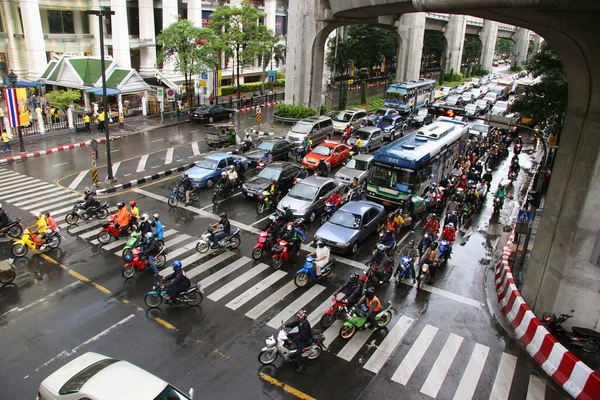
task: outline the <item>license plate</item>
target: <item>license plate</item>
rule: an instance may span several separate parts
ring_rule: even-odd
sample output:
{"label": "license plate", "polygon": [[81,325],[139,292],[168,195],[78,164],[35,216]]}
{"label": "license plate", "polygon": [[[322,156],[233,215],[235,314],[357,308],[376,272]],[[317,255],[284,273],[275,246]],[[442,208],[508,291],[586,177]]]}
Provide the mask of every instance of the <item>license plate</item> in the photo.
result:
{"label": "license plate", "polygon": [[391,202],[387,201],[383,201],[382,204],[386,206],[391,206]]}
{"label": "license plate", "polygon": [[247,196],[250,197],[254,197],[254,194],[253,193],[249,193],[248,191]]}

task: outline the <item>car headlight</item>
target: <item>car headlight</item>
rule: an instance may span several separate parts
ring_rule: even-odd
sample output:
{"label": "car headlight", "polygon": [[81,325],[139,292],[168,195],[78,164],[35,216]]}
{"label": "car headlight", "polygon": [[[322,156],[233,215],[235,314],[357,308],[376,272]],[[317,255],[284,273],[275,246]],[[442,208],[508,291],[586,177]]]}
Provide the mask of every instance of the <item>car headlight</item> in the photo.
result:
{"label": "car headlight", "polygon": [[343,242],[336,242],[336,245],[341,247],[345,247],[349,246],[349,243]]}
{"label": "car headlight", "polygon": [[242,184],[242,189],[244,190],[248,190],[247,186],[244,182],[244,184]]}

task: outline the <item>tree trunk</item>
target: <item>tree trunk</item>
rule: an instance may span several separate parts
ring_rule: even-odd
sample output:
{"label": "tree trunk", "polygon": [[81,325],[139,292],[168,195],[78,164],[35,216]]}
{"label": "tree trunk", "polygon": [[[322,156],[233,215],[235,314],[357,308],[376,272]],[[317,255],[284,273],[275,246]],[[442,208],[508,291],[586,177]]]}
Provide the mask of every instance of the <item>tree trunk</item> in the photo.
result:
{"label": "tree trunk", "polygon": [[267,61],[268,61],[265,55],[262,55],[263,59],[261,77],[261,95],[265,95],[265,74]]}
{"label": "tree trunk", "polygon": [[241,46],[237,46],[236,49],[236,57],[235,57],[237,61],[236,65],[237,73],[236,81],[237,85],[237,90],[238,98],[242,97],[241,96],[241,94],[240,81],[239,83],[240,77],[240,64],[239,66],[240,61],[239,48]]}

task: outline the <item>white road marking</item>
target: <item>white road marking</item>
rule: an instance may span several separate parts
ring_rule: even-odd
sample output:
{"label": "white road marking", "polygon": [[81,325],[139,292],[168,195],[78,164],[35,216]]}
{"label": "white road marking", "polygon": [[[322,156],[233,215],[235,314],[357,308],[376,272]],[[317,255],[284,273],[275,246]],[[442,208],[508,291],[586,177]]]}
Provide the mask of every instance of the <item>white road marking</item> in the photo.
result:
{"label": "white road marking", "polygon": [[324,337],[325,335],[324,345],[326,348],[338,337],[339,333],[340,330],[344,323],[344,321],[339,319],[335,319],[337,320],[328,328],[323,332]]}
{"label": "white road marking", "polygon": [[[116,177],[117,172],[121,164],[121,162],[117,162],[112,165],[112,170],[113,178]],[[106,180],[108,180],[108,176],[106,176]]]}
{"label": "white road marking", "polygon": [[[249,301],[276,282],[288,274],[284,271],[278,270],[271,274],[266,278],[255,285],[225,305],[229,308],[235,310],[237,309]],[[221,290],[231,285],[236,281],[232,281],[232,282],[222,287]],[[240,279],[253,270],[251,270],[237,278],[236,280]],[[258,264],[261,265],[266,265],[266,269],[270,267],[265,264]],[[238,286],[234,286],[232,290],[237,287]],[[243,284],[245,281],[240,282]]]}
{"label": "white road marking", "polygon": [[516,357],[503,352],[494,382],[490,396],[490,400],[504,400],[508,399],[517,361]]}
{"label": "white road marking", "polygon": [[[235,197],[242,194],[243,192],[240,191],[225,199],[221,200],[218,201],[218,204],[220,204],[224,202],[228,201],[234,197]],[[210,204],[201,208],[202,210],[206,210],[207,209],[213,207],[213,204]]]}
{"label": "white road marking", "polygon": [[432,342],[439,329],[436,327],[430,325],[426,325],[417,338],[404,358],[401,363],[392,376],[391,380],[402,385],[406,385]]}
{"label": "white road marking", "polygon": [[55,208],[63,206],[68,204],[71,205],[70,209],[72,209],[72,204],[74,203],[74,199],[72,198],[65,201],[59,201],[58,203],[54,203],[49,205],[45,205],[49,202],[36,203],[22,208],[26,210],[36,209],[41,212],[42,211],[41,209],[51,210]]}
{"label": "white road marking", "polygon": [[115,149],[110,151],[112,152],[110,153],[118,152],[121,150],[119,149]]}
{"label": "white road marking", "polygon": [[365,330],[359,331],[351,338],[337,355],[339,357],[347,361],[351,361],[356,354],[369,339],[373,332],[370,328]]}
{"label": "white road marking", "polygon": [[[20,194],[24,194],[32,192],[43,189],[43,188],[56,187],[55,185],[50,184],[46,182],[39,181],[39,182],[32,181],[30,184],[25,184],[13,189],[9,190],[3,190],[2,193],[3,198],[8,199],[14,197],[16,193]],[[22,189],[25,185],[28,189],[26,190]]]}
{"label": "white road marking", "polygon": [[247,312],[245,315],[250,318],[255,319],[259,317],[273,306],[282,300],[291,293],[297,288],[294,282],[292,280],[279,289],[274,293]]}
{"label": "white road marking", "polygon": [[56,167],[68,164],[70,162],[63,162],[65,163],[61,163],[53,165],[53,167]]}
{"label": "white road marking", "polygon": [[66,207],[59,209],[54,210],[55,205],[54,205],[50,207],[46,207],[47,210],[51,211],[52,215],[57,218],[63,214],[66,214],[72,211],[72,204],[68,207]]}
{"label": "white road marking", "polygon": [[264,221],[273,215],[275,214],[270,214],[265,217],[261,218],[261,219],[254,222],[249,226],[254,226]]}
{"label": "white road marking", "polygon": [[433,398],[436,398],[446,376],[455,357],[458,352],[463,340],[461,336],[451,333],[431,370],[420,391],[425,394]]}
{"label": "white road marking", "polygon": [[188,133],[195,133],[200,131],[198,128],[197,130],[193,130]]}
{"label": "white road marking", "polygon": [[35,179],[35,178],[19,175],[18,176],[12,177],[8,179],[6,179],[0,180],[0,189],[6,188],[10,188],[15,187],[17,183],[27,182]]}
{"label": "white road marking", "polygon": [[200,283],[203,288],[206,288],[213,284],[224,277],[232,273],[243,266],[252,261],[250,258],[243,256],[231,264],[214,273],[203,279]]}
{"label": "white road marking", "polygon": [[527,394],[526,400],[544,400],[545,398],[546,383],[541,377],[531,374],[530,376]]}
{"label": "white road marking", "polygon": [[[475,307],[475,308],[482,309],[484,308],[484,304],[476,300],[472,299],[450,292],[434,287],[424,284],[422,284],[420,289],[458,302]],[[403,284],[410,286],[416,287],[416,284],[409,283],[408,281],[402,281]]]}
{"label": "white road marking", "polygon": [[173,159],[174,152],[174,148],[172,147],[168,149],[167,150],[165,158],[165,165],[172,163]]}
{"label": "white road marking", "polygon": [[[97,236],[100,231],[97,229],[93,229],[89,231],[81,234],[81,235],[78,236],[83,239],[87,239],[94,236]],[[103,221],[98,221],[98,223],[105,222]],[[98,244],[97,240],[96,242],[92,244]]]}
{"label": "white road marking", "polygon": [[[36,203],[35,202],[39,200],[39,196],[33,199],[26,200],[18,203],[14,203],[15,206],[22,208],[26,210],[35,206],[30,204],[33,203],[37,206],[42,206],[47,204],[51,204],[57,201],[61,201],[70,197],[74,203],[76,197],[77,199],[81,195],[71,192],[63,192],[63,194],[58,195],[54,197],[54,196],[49,200],[41,201],[43,202]],[[27,207],[24,206],[27,205]],[[45,197],[47,196],[42,196]]]}
{"label": "white road marking", "polygon": [[67,187],[70,189],[76,189],[77,187],[85,177],[88,174],[89,170],[85,170],[85,171],[80,172],[70,185]]}
{"label": "white road marking", "polygon": [[196,142],[192,142],[192,146],[193,156],[191,157],[197,156],[201,155],[200,154],[198,143],[197,140]]}
{"label": "white road marking", "polygon": [[269,268],[271,267],[267,264],[261,263],[247,271],[209,295],[208,298],[214,301],[217,301],[224,297],[231,292]]}
{"label": "white road marking", "polygon": [[31,190],[25,190],[21,193],[17,194],[13,194],[8,197],[4,198],[5,201],[13,203],[21,202],[27,199],[38,199],[41,197],[45,197],[50,196],[54,194],[64,193],[64,191],[59,187],[52,185],[41,190],[37,189]]}
{"label": "white road marking", "polygon": [[161,138],[160,139],[156,139],[151,141],[151,143],[160,142],[158,141],[162,141],[165,139]]}
{"label": "white road marking", "polygon": [[[193,249],[195,249],[196,245],[196,243],[195,242],[191,242],[177,249],[172,252],[168,252],[167,255],[167,262],[169,262],[179,256]],[[184,269],[186,266],[188,265],[184,265]]]}
{"label": "white road marking", "polygon": [[400,342],[414,321],[413,319],[403,315],[396,323],[389,333],[385,337],[374,353],[364,366],[364,368],[377,374]]}
{"label": "white road marking", "polygon": [[320,320],[325,311],[329,309],[331,305],[331,299],[329,296],[324,302],[320,304],[317,308],[310,313],[307,318],[311,326],[315,327]]}
{"label": "white road marking", "polygon": [[0,172],[0,179],[2,179],[7,176],[19,175],[17,174],[19,173],[9,170],[3,170],[1,171]]}
{"label": "white road marking", "polygon": [[150,155],[146,154],[142,156],[141,157],[139,161],[136,171],[137,172],[141,172],[145,170],[145,166],[149,156]]}
{"label": "white road marking", "polygon": [[16,307],[4,313],[0,317],[3,317],[11,313],[19,312],[24,311],[37,305],[41,303],[46,303],[50,299],[62,293],[82,284],[82,281],[76,281],[54,292],[35,301],[25,306],[21,307]]}
{"label": "white road marking", "polygon": [[[235,256],[234,252],[227,251],[205,262],[201,265],[191,270],[186,273],[189,279],[191,279],[206,271],[231,257]],[[199,254],[201,253],[196,253]]]}
{"label": "white road marking", "polygon": [[326,287],[316,284],[290,304],[285,309],[280,312],[266,324],[271,327],[276,329],[280,327],[283,320],[284,323],[291,317],[301,308],[307,304],[323,291]]}
{"label": "white road marking", "polygon": [[459,385],[454,396],[454,400],[468,400],[472,399],[488,356],[489,352],[489,347],[476,343],[468,364],[464,371]]}

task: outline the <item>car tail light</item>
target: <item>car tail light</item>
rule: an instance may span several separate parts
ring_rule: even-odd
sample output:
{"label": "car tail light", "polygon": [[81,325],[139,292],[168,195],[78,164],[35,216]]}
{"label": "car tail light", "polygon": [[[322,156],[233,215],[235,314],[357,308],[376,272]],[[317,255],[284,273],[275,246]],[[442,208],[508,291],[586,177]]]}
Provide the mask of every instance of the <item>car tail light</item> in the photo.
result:
{"label": "car tail light", "polygon": [[41,394],[38,390],[37,395],[37,400],[42,400]]}

